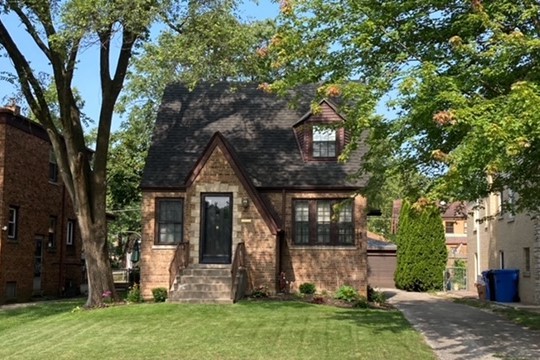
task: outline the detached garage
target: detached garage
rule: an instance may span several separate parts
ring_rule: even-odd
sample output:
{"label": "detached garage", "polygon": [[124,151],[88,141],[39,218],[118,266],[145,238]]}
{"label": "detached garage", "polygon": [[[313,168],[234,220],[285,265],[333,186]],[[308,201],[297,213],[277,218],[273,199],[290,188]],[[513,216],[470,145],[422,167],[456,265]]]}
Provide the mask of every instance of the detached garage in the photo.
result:
{"label": "detached garage", "polygon": [[397,264],[397,259],[396,255],[397,251],[397,246],[393,243],[386,241],[382,236],[368,232],[368,282],[371,287],[376,288],[395,288],[394,278],[394,274]]}

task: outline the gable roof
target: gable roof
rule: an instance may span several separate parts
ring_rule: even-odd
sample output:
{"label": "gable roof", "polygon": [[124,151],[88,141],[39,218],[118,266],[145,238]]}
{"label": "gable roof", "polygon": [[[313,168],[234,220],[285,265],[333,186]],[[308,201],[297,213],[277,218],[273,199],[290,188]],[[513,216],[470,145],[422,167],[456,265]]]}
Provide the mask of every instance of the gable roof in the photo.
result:
{"label": "gable roof", "polygon": [[219,131],[233,149],[244,169],[254,186],[267,188],[300,187],[342,188],[346,187],[357,188],[366,185],[367,178],[349,181],[345,178],[357,171],[361,163],[361,157],[367,148],[361,144],[347,163],[323,162],[304,162],[292,127],[309,113],[311,99],[315,96],[315,86],[308,86],[297,90],[298,106],[292,109],[288,100],[258,89],[256,84],[239,84],[221,83],[213,85],[201,84],[191,91],[185,85],[174,83],[166,88],[156,122],[152,142],[148,155],[142,181],[142,188],[181,188],[185,186],[189,173],[197,162],[214,134]]}
{"label": "gable roof", "polygon": [[220,132],[216,132],[212,137],[204,152],[188,175],[186,186],[189,186],[193,183],[216,148],[220,148],[223,154],[233,169],[236,175],[249,195],[259,212],[273,234],[277,234],[281,229],[271,210],[255,188],[239,162],[234,150]]}

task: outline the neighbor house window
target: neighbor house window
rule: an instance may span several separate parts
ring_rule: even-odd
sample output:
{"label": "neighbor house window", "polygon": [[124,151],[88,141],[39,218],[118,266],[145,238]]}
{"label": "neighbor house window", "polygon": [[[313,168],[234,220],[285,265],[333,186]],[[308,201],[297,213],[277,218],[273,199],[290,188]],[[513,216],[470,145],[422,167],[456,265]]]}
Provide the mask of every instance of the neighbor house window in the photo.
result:
{"label": "neighbor house window", "polygon": [[18,298],[17,297],[17,283],[15,282],[9,281],[6,283],[5,294],[6,299],[10,300]]}
{"label": "neighbor house window", "polygon": [[332,129],[324,128],[315,126],[313,129],[313,135],[312,142],[313,150],[312,154],[314,158],[331,158],[336,157],[336,143],[337,137],[336,130]]}
{"label": "neighbor house window", "polygon": [[14,240],[17,238],[18,226],[18,208],[14,207],[9,207],[8,220],[7,231],[7,235],[8,239]]}
{"label": "neighbor house window", "polygon": [[525,247],[524,249],[523,247],[524,265],[524,272],[530,272],[531,268],[530,255],[530,249],[529,247]]}
{"label": "neighbor house window", "polygon": [[295,200],[293,203],[294,213],[293,217],[294,221],[294,243],[298,245],[350,245],[354,244],[354,228],[352,202],[342,203],[342,200]]}
{"label": "neighbor house window", "polygon": [[183,212],[183,201],[180,199],[157,199],[157,215],[156,219],[157,225],[157,233],[156,244],[176,244],[182,242]]}
{"label": "neighbor house window", "polygon": [[512,189],[508,189],[507,191],[508,195],[507,203],[508,207],[509,210],[508,215],[509,220],[513,220],[514,218],[515,203],[516,197],[515,193]]}
{"label": "neighbor house window", "polygon": [[453,234],[454,232],[454,222],[452,221],[446,221],[445,224],[445,233],[449,234]]}
{"label": "neighbor house window", "polygon": [[499,266],[500,264],[499,268],[501,269],[505,269],[505,262],[504,255],[504,251],[499,251]]}
{"label": "neighbor house window", "polygon": [[67,221],[66,236],[66,245],[70,246],[74,246],[75,222],[74,220],[69,220]]}
{"label": "neighbor house window", "polygon": [[58,182],[58,167],[57,163],[56,158],[53,151],[51,150],[50,149],[49,156],[49,181],[54,183]]}
{"label": "neighbor house window", "polygon": [[55,216],[50,216],[49,218],[48,239],[47,247],[51,249],[57,248],[56,247],[56,243],[57,223],[57,217]]}

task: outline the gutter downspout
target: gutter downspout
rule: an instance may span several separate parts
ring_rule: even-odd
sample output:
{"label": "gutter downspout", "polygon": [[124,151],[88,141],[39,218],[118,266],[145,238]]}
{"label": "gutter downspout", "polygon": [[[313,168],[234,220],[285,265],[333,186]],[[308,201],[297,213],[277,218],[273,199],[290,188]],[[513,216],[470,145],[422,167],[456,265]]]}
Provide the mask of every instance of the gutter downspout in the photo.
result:
{"label": "gutter downspout", "polygon": [[60,233],[60,239],[58,239],[58,245],[60,249],[59,273],[59,284],[58,284],[60,292],[60,296],[62,296],[65,290],[66,290],[63,283],[64,277],[64,263],[65,261],[64,256],[65,234],[66,229],[65,212],[66,200],[65,202],[66,193],[65,186],[62,182],[62,198],[61,219],[60,223],[61,228]]}
{"label": "gutter downspout", "polygon": [[481,258],[480,231],[479,212],[479,208],[478,208],[480,205],[478,199],[476,202],[477,209],[476,207],[475,212],[475,217],[476,239],[476,246],[477,260],[476,277],[478,277],[481,273]]}

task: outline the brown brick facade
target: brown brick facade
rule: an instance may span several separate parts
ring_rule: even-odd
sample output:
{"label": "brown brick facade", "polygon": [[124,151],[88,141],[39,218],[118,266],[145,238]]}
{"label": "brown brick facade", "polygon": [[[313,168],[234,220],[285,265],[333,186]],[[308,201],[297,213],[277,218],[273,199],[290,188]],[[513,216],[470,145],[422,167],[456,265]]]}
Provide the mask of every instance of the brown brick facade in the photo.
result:
{"label": "brown brick facade", "polygon": [[281,271],[285,272],[286,278],[290,282],[290,289],[297,292],[299,285],[305,282],[315,283],[317,289],[333,292],[343,285],[350,285],[356,288],[365,295],[367,291],[367,244],[365,216],[366,206],[366,199],[357,195],[354,202],[355,246],[315,246],[309,245],[299,246],[294,244],[293,235],[293,215],[292,208],[293,200],[310,199],[345,199],[351,196],[350,191],[293,191],[283,190],[279,193],[266,193],[267,197],[271,202],[275,209],[285,221],[284,234],[284,240],[281,246]]}
{"label": "brown brick facade", "polygon": [[[8,301],[25,301],[34,296],[60,296],[67,293],[73,294],[77,291],[82,280],[81,253],[80,237],[76,230],[73,246],[66,246],[66,237],[67,221],[75,219],[69,196],[60,180],[55,183],[49,181],[49,153],[51,146],[44,129],[38,125],[32,124],[25,118],[14,115],[9,109],[0,109],[0,218],[2,230],[0,234],[0,303]],[[8,239],[7,228],[10,207],[17,208],[17,235],[15,239]],[[41,286],[34,277],[34,271],[36,267],[36,244],[39,239],[42,245]],[[54,230],[56,243],[54,247],[48,247],[50,217],[56,218],[56,226]],[[7,296],[15,291],[17,297]]]}
{"label": "brown brick facade", "polygon": [[[143,235],[141,265],[141,285],[144,298],[151,298],[151,290],[156,287],[169,287],[169,266],[174,255],[175,246],[155,245],[155,232],[156,198],[184,198],[184,241],[190,242],[190,263],[195,264],[199,262],[200,221],[201,217],[201,193],[225,193],[232,194],[233,204],[233,253],[237,244],[242,241],[246,244],[248,263],[248,291],[259,286],[267,286],[271,292],[278,290],[278,272],[284,271],[293,291],[297,291],[299,285],[304,282],[314,282],[319,290],[335,291],[342,285],[352,285],[365,295],[367,290],[367,242],[365,234],[365,212],[366,202],[364,198],[357,196],[354,203],[355,234],[356,242],[355,246],[295,246],[291,235],[292,221],[292,199],[344,199],[351,196],[351,191],[289,191],[285,189],[266,191],[261,196],[271,207],[274,214],[282,223],[284,237],[272,232],[260,210],[254,205],[254,200],[221,148],[216,147],[206,161],[193,181],[185,191],[165,191],[147,190],[143,192]],[[246,209],[241,205],[242,199],[248,199],[249,205]]]}

